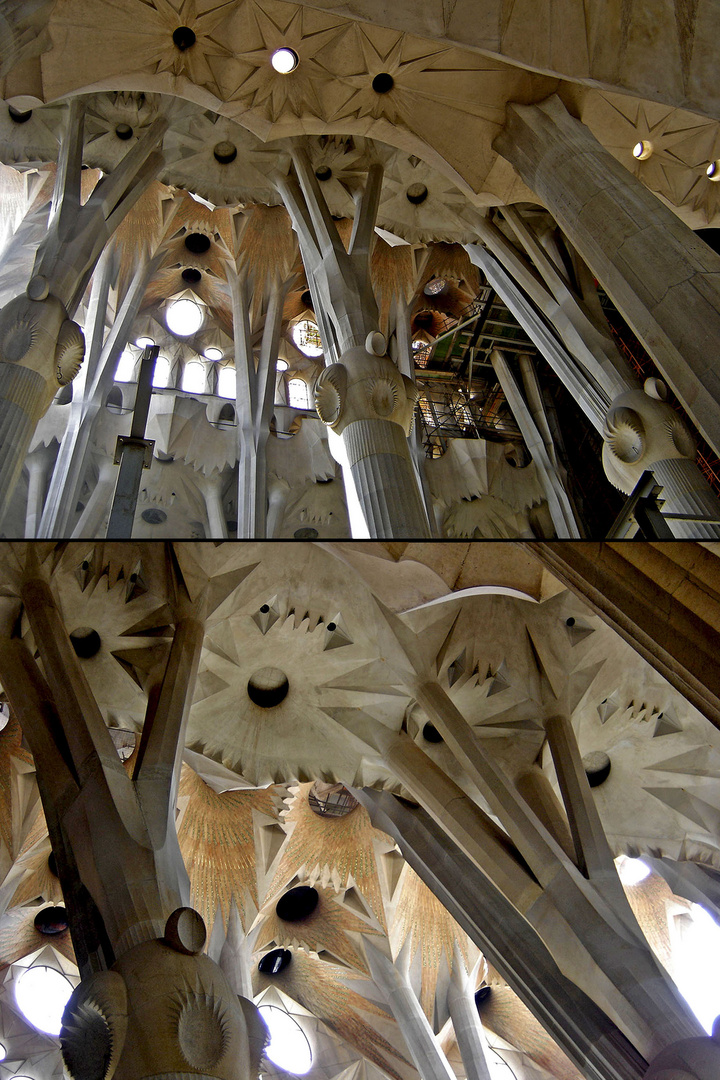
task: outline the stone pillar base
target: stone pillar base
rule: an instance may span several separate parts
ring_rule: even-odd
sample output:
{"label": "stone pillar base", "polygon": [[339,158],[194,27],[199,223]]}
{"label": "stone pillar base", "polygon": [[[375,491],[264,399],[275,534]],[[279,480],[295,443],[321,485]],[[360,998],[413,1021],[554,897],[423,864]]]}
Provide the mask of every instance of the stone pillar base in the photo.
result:
{"label": "stone pillar base", "polygon": [[342,440],[361,506],[372,538],[426,538],[430,536],[429,524],[419,491],[407,439],[400,425],[388,420],[373,418],[350,422],[342,431]]}

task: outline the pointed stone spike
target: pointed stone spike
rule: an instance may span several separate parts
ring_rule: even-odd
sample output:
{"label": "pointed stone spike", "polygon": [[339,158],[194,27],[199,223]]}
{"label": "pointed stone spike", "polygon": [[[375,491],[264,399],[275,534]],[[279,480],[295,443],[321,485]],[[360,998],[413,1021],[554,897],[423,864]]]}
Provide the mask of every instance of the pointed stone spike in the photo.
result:
{"label": "pointed stone spike", "polygon": [[463,649],[453,662],[449,665],[447,673],[449,687],[451,687],[464,675],[466,668],[466,648]]}
{"label": "pointed stone spike", "polygon": [[260,563],[254,563],[247,566],[240,567],[211,579],[209,583],[207,612],[211,615],[252,572]]}
{"label": "pointed stone spike", "polygon": [[654,738],[670,734],[676,734],[684,731],[682,726],[670,713],[664,712],[658,715],[653,735]]}

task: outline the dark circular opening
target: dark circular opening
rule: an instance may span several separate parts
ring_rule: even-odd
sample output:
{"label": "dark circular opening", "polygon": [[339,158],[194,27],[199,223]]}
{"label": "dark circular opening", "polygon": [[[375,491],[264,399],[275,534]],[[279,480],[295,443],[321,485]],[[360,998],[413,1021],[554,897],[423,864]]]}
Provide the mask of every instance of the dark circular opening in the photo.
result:
{"label": "dark circular opening", "polygon": [[235,160],[237,156],[237,149],[235,145],[228,141],[222,141],[214,146],[213,154],[217,162],[221,164],[228,164]]}
{"label": "dark circular opening", "polygon": [[422,735],[425,740],[431,743],[437,744],[443,742],[443,738],[439,732],[433,724],[427,721],[423,728]]}
{"label": "dark circular opening", "polygon": [[290,950],[278,948],[269,952],[262,957],[258,964],[258,969],[261,973],[273,975],[277,974],[288,966],[293,958]]}
{"label": "dark circular opening", "polygon": [[310,527],[302,527],[294,532],[294,538],[300,540],[305,540],[314,539],[320,536],[317,529]]}
{"label": "dark circular opening", "polygon": [[201,280],[202,276],[201,272],[195,268],[190,267],[183,270],[181,276],[184,281],[189,284],[196,284]]}
{"label": "dark circular opening", "polygon": [[332,178],[332,169],[326,165],[320,165],[315,171],[315,175],[319,181],[324,182]]}
{"label": "dark circular opening", "polygon": [[265,604],[260,607],[260,612],[264,614],[269,613],[270,609],[269,605]]}
{"label": "dark circular opening", "polygon": [[607,780],[611,770],[611,760],[607,754],[601,751],[593,751],[586,755],[582,759],[582,764],[588,780],[589,786],[592,788],[599,786]]}
{"label": "dark circular opening", "polygon": [[475,1000],[476,1006],[482,1005],[489,997],[491,993],[491,986],[482,986],[475,992]]}
{"label": "dark circular opening", "polygon": [[50,872],[54,877],[58,877],[57,865],[56,860],[55,854],[52,850],[48,857],[47,865]]}
{"label": "dark circular opening", "polygon": [[406,197],[411,204],[418,205],[424,202],[428,196],[428,189],[424,184],[418,183],[410,186],[406,192]]}
{"label": "dark circular opening", "polygon": [[310,886],[302,885],[290,890],[279,899],[276,905],[276,915],[284,921],[295,922],[308,918],[316,909],[319,901],[319,895],[316,889]]}
{"label": "dark circular opening", "polygon": [[203,233],[189,233],[185,238],[184,242],[187,249],[194,254],[204,254],[209,250],[211,242],[209,237]]}
{"label": "dark circular opening", "polygon": [[180,51],[184,51],[191,47],[196,42],[196,36],[193,30],[186,26],[180,26],[175,29],[172,36],[173,42]]}
{"label": "dark circular opening", "polygon": [[125,123],[121,123],[115,127],[115,133],[118,138],[124,141],[129,140],[133,135],[133,128],[129,125]]}
{"label": "dark circular opening", "polygon": [[389,73],[383,72],[376,75],[372,81],[372,88],[376,93],[381,94],[389,92],[394,87],[394,79]]}
{"label": "dark circular opening", "polygon": [[337,627],[335,622],[328,622],[327,625],[327,629],[330,633],[335,631]]}
{"label": "dark circular opening", "polygon": [[74,650],[77,656],[82,659],[88,659],[96,655],[99,651],[101,647],[101,640],[99,634],[94,629],[87,627],[79,627],[71,632],[69,636]]}
{"label": "dark circular opening", "polygon": [[34,919],[34,925],[36,930],[41,933],[47,935],[55,935],[60,934],[68,929],[68,921],[66,907],[47,907],[38,912]]}
{"label": "dark circular opening", "polygon": [[576,621],[574,617],[568,617],[566,620],[566,626],[571,627],[575,626],[575,621]]}
{"label": "dark circular opening", "polygon": [[141,518],[147,523],[153,525],[158,525],[164,523],[167,519],[167,513],[159,509],[153,508],[142,511]]}
{"label": "dark circular opening", "polygon": [[32,110],[19,110],[11,105],[7,107],[10,117],[15,123],[22,124],[28,121],[32,116]]}
{"label": "dark circular opening", "polygon": [[236,532],[238,523],[236,519],[226,519],[226,526],[229,532]]}
{"label": "dark circular opening", "polygon": [[251,677],[247,686],[248,695],[253,703],[262,708],[272,708],[280,704],[286,698],[289,688],[287,676],[279,669],[271,667],[265,667],[255,672]]}
{"label": "dark circular opening", "polygon": [[305,290],[301,296],[301,302],[304,306],[304,307],[312,309],[313,305],[312,295],[309,290]]}

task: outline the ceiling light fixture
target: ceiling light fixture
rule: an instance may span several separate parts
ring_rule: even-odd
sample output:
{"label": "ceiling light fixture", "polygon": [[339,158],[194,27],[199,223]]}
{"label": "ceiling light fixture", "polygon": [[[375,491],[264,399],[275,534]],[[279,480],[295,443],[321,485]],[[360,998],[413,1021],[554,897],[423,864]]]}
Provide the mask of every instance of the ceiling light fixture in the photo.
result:
{"label": "ceiling light fixture", "polygon": [[273,67],[278,73],[287,74],[291,72],[298,66],[299,60],[298,54],[292,49],[287,47],[283,47],[275,51],[271,57],[271,63]]}

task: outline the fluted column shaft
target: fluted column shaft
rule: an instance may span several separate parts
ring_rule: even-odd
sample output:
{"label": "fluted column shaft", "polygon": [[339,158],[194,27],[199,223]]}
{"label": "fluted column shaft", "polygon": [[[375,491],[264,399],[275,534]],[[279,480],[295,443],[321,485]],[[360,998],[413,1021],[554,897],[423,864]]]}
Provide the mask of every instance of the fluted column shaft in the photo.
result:
{"label": "fluted column shaft", "polygon": [[465,1069],[467,1080],[492,1080],[487,1058],[487,1044],[478,1013],[473,990],[468,981],[461,973],[453,972],[453,978],[448,987],[447,998],[451,1019]]}
{"label": "fluted column shaft", "polygon": [[709,443],[720,454],[720,374],[715,359],[720,349],[720,257],[599,143],[587,127],[572,117],[556,94],[539,105],[508,105],[506,126],[493,144],[546,206],[656,362],[683,405]]}

